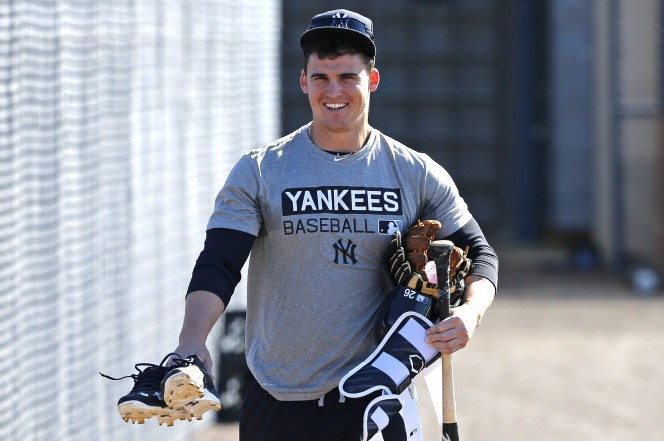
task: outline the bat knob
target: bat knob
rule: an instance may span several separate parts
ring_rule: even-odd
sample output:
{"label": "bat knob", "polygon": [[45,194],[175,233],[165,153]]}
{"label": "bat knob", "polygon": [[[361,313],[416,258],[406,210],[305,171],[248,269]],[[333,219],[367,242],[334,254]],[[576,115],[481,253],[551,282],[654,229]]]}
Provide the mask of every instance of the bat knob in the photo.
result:
{"label": "bat knob", "polygon": [[429,255],[434,259],[440,256],[444,256],[449,255],[454,247],[454,242],[447,240],[436,240],[431,242],[428,251]]}

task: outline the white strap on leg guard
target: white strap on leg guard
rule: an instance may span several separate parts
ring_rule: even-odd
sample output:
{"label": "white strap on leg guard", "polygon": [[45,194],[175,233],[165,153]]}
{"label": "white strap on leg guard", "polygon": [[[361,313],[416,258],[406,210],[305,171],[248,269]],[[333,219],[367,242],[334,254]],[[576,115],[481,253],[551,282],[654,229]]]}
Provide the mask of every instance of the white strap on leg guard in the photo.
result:
{"label": "white strap on leg guard", "polygon": [[398,395],[384,395],[372,400],[365,411],[363,421],[363,430],[362,441],[393,440],[408,440],[404,421],[402,415],[403,404]]}

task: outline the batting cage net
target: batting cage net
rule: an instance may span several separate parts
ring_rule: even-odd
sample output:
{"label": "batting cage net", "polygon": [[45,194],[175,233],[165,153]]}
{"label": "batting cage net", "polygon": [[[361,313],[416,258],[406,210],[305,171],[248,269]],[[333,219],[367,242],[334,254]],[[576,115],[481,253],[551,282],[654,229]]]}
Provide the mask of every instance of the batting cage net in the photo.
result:
{"label": "batting cage net", "polygon": [[278,0],[112,0],[18,0],[0,2],[0,377],[0,439],[21,441],[54,440],[183,440],[206,423],[177,421],[174,427],[158,426],[154,418],[139,426],[123,422],[116,409],[116,401],[133,387],[132,380],[110,381],[99,377],[98,370],[115,377],[135,373],[135,362],[159,363],[164,355],[175,347],[183,313],[184,295],[197,254],[201,249],[214,198],[239,154],[275,137],[278,131],[279,37],[281,18]]}

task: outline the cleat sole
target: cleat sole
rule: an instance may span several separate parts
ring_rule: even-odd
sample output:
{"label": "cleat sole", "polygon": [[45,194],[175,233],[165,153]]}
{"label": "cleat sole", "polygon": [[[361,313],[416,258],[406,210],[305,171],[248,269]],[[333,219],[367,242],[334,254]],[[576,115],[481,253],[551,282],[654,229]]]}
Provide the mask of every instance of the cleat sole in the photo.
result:
{"label": "cleat sole", "polygon": [[202,419],[204,413],[210,410],[221,411],[221,406],[217,401],[217,403],[205,401],[201,400],[193,404],[184,407],[189,411],[192,416],[198,420]]}
{"label": "cleat sole", "polygon": [[191,421],[192,417],[188,412],[182,409],[169,409],[171,413],[167,416],[163,417],[158,417],[159,426],[166,422],[168,427],[173,426],[174,422],[178,420],[182,420]]}
{"label": "cleat sole", "polygon": [[199,399],[187,402],[187,403],[182,402],[180,409],[187,412],[192,417],[201,420],[205,412],[212,410],[217,411],[221,411],[221,405],[219,399],[213,394],[206,390],[205,391],[204,396]]}
{"label": "cleat sole", "polygon": [[161,417],[165,417],[171,414],[171,409],[147,406],[141,402],[135,401],[128,401],[118,405],[118,410],[124,421],[134,424],[144,424],[146,419],[154,417],[160,418]]}
{"label": "cleat sole", "polygon": [[164,400],[167,405],[172,408],[179,408],[184,407],[187,403],[192,402],[204,397],[204,392],[203,373],[195,366],[181,369],[164,380],[163,390]]}

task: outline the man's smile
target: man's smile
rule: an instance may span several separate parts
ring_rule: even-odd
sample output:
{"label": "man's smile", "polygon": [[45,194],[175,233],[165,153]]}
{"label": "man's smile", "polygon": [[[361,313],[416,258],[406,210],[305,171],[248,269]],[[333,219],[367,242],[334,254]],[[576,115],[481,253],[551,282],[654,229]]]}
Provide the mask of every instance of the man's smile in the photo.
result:
{"label": "man's smile", "polygon": [[347,103],[324,103],[325,107],[330,110],[339,110],[347,106]]}

